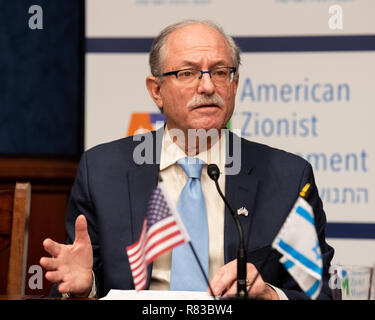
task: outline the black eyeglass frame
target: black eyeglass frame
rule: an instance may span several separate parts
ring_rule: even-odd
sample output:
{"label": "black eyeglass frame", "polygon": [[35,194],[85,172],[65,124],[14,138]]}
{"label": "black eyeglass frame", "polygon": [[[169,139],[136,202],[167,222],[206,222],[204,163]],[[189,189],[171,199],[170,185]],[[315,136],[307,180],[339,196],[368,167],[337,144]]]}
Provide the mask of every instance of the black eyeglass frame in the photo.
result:
{"label": "black eyeglass frame", "polygon": [[231,70],[231,73],[235,74],[237,72],[237,68],[235,67],[227,66],[224,66],[220,67],[216,67],[210,70],[201,70],[193,68],[186,68],[178,70],[167,72],[162,74],[161,76],[166,76],[175,75],[176,79],[178,79],[178,73],[182,71],[189,70],[199,71],[201,74],[199,78],[198,76],[198,79],[202,79],[204,73],[205,75],[205,73],[209,74],[210,78],[212,78],[211,72],[215,70],[215,69],[226,68]]}

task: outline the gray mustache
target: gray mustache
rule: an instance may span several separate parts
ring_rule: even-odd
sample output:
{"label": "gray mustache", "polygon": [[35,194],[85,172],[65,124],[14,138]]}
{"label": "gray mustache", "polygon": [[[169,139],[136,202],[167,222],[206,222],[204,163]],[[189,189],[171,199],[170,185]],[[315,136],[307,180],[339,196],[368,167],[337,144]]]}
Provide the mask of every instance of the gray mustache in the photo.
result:
{"label": "gray mustache", "polygon": [[209,96],[207,95],[196,95],[187,103],[187,107],[190,108],[198,107],[198,106],[206,104],[210,104],[217,105],[221,107],[224,105],[224,101],[220,96],[215,93],[215,94]]}

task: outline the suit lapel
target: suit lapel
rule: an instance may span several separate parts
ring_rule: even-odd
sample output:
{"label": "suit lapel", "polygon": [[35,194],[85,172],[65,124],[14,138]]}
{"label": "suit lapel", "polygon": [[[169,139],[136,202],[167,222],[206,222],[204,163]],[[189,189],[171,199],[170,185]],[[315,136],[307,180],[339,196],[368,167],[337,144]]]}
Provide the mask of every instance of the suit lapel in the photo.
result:
{"label": "suit lapel", "polygon": [[128,173],[128,181],[130,205],[131,209],[132,239],[134,242],[138,240],[145,216],[146,216],[148,202],[152,193],[158,182],[158,177],[160,160],[161,140],[163,134],[164,128],[162,128],[157,131],[153,131],[144,135],[144,140],[138,144],[134,149],[139,147],[139,151],[144,149],[145,158],[143,159],[145,163],[135,165]]}
{"label": "suit lapel", "polygon": [[[149,165],[142,165],[129,172],[129,189],[131,205],[131,213],[132,235],[132,243],[135,243],[139,239],[144,220],[146,216],[148,203],[152,193],[157,184],[157,178],[159,170],[159,164],[153,164]],[[152,268],[152,263],[148,267],[147,288],[148,288],[151,280]]]}
{"label": "suit lapel", "polygon": [[[254,213],[254,207],[258,185],[258,180],[252,173],[254,166],[251,162],[251,155],[247,154],[246,157],[242,153],[246,150],[241,150],[242,154],[242,159],[246,159],[247,161],[241,161],[241,168],[239,173],[235,175],[226,175],[225,192],[225,196],[237,215],[237,210],[243,207],[248,211],[248,215],[239,215],[239,219],[244,232],[245,244],[246,248],[248,248],[248,240],[250,235],[252,220]],[[238,243],[238,234],[235,222],[228,209],[226,207],[225,211],[224,234],[224,258],[226,263],[236,258]],[[233,138],[233,134],[229,134],[229,141],[230,145]]]}
{"label": "suit lapel", "polygon": [[[153,147],[152,152],[153,155],[151,164],[146,164],[137,165],[128,172],[129,195],[131,212],[132,238],[133,243],[139,239],[144,220],[146,216],[148,203],[152,193],[158,182],[158,177],[160,166],[161,136],[162,138],[164,127],[155,132],[152,132],[152,143]],[[148,267],[148,272],[147,287],[149,287],[152,271],[152,263]]]}
{"label": "suit lapel", "polygon": [[131,207],[132,239],[134,243],[137,239],[138,240],[145,216],[146,216],[148,202],[155,187],[156,187],[159,168],[159,164],[153,164],[151,165],[142,165],[136,168],[129,172],[129,191],[130,195]]}

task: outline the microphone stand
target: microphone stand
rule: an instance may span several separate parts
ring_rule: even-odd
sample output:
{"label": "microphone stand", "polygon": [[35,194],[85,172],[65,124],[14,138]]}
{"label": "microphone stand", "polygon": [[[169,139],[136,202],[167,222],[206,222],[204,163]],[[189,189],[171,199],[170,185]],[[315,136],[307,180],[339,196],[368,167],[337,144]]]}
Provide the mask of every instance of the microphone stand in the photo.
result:
{"label": "microphone stand", "polygon": [[237,254],[237,293],[234,299],[248,299],[248,294],[246,286],[247,270],[247,258],[245,246],[244,241],[243,229],[238,217],[227,201],[220,188],[218,183],[218,179],[220,174],[218,167],[214,164],[210,164],[207,168],[208,175],[215,183],[217,191],[223,200],[226,206],[229,210],[235,222],[238,231],[239,239],[239,244]]}

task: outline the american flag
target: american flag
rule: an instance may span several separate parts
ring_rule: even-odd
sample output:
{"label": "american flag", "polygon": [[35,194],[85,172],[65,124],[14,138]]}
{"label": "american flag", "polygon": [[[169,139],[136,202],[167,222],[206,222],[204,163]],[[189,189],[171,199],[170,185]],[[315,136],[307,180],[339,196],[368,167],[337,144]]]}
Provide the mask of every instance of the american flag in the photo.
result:
{"label": "american flag", "polygon": [[148,206],[146,217],[144,221],[140,237],[134,244],[126,247],[135,288],[137,291],[142,290],[146,287],[147,279],[147,265],[162,254],[183,243],[190,241],[189,237],[174,207],[170,202],[161,181],[152,193]]}

